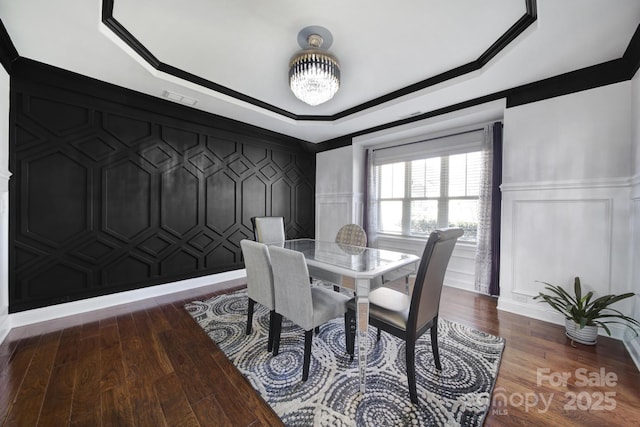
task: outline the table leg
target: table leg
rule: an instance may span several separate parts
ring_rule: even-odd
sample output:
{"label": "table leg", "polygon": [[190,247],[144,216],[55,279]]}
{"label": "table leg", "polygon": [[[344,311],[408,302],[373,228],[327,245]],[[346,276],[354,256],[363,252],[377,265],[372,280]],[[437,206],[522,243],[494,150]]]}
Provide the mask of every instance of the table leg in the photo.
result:
{"label": "table leg", "polygon": [[369,347],[368,333],[369,313],[369,301],[370,281],[367,279],[356,279],[356,305],[357,311],[356,315],[357,329],[358,357],[359,387],[361,393],[365,393],[367,358]]}

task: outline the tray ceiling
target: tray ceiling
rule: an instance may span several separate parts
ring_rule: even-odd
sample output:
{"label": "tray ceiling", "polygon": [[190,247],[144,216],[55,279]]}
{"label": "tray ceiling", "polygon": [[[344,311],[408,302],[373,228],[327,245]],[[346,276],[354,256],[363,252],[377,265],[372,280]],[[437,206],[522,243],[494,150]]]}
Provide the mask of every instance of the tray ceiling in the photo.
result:
{"label": "tray ceiling", "polygon": [[[493,0],[479,1],[410,0],[399,2],[353,0],[348,2],[329,0],[319,3],[291,1],[133,0],[66,0],[58,3],[42,0],[0,1],[0,16],[19,55],[158,97],[167,96],[193,104],[195,108],[312,142],[321,142],[508,89],[622,57],[640,21],[640,3],[636,0],[617,0],[614,8],[609,0]],[[300,28],[318,24],[330,30],[334,40],[330,49],[341,61],[342,81],[338,94],[328,103],[313,108],[295,99],[287,84],[288,59],[299,49],[296,38]]]}

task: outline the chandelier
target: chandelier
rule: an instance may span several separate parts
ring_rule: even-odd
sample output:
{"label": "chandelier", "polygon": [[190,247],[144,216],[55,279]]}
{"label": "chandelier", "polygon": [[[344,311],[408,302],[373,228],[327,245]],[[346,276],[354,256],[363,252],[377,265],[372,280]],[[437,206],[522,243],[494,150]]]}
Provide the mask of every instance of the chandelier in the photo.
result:
{"label": "chandelier", "polygon": [[289,81],[291,90],[297,98],[312,106],[321,104],[331,99],[337,91],[340,85],[340,67],[337,58],[326,50],[332,43],[331,33],[323,27],[312,26],[302,29],[298,35],[298,42],[303,49],[295,54],[291,59],[289,65]]}

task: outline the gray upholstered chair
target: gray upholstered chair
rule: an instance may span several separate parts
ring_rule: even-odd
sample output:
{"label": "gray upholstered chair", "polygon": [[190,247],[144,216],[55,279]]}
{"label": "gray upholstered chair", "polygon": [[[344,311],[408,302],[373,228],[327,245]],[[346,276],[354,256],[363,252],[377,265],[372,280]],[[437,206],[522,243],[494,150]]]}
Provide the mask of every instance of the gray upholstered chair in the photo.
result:
{"label": "gray upholstered chair", "polygon": [[284,218],[279,216],[257,216],[251,218],[254,234],[254,240],[258,242],[267,243],[281,243],[286,240],[285,235]]}
{"label": "gray upholstered chair", "polygon": [[[450,228],[435,231],[431,233],[424,249],[411,296],[386,287],[377,288],[369,294],[370,308],[369,323],[378,328],[378,340],[381,329],[406,341],[406,366],[411,402],[418,403],[415,376],[415,345],[418,338],[430,329],[432,349],[436,369],[441,370],[441,366],[438,347],[437,330],[440,297],[446,270],[452,253],[458,238],[464,233],[461,228]],[[355,299],[348,302],[347,319],[350,325],[349,332],[350,336],[347,340],[348,352],[353,357],[355,336]]]}
{"label": "gray upholstered chair", "polygon": [[274,331],[273,356],[277,355],[279,350],[282,316],[287,318],[302,328],[305,332],[304,356],[302,380],[306,381],[308,377],[311,354],[313,331],[322,324],[339,316],[345,315],[345,327],[347,326],[346,307],[349,297],[324,288],[310,286],[308,270],[304,255],[300,252],[274,246],[270,246],[269,250],[273,269],[276,313]]}
{"label": "gray upholstered chair", "polygon": [[254,308],[256,301],[270,310],[269,330],[268,341],[268,351],[272,351],[273,337],[273,329],[275,313],[275,299],[273,283],[273,277],[270,257],[268,249],[265,244],[244,239],[240,242],[247,274],[247,282],[248,306],[246,332],[247,336],[251,333]]}

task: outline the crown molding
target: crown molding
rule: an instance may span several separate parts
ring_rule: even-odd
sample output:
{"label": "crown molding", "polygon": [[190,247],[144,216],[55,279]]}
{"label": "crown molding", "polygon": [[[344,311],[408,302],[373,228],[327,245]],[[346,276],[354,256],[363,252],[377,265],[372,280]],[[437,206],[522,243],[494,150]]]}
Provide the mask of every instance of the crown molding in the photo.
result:
{"label": "crown molding", "polygon": [[1,19],[0,20],[0,62],[8,74],[11,74],[12,68],[12,64],[19,56],[17,51]]}

